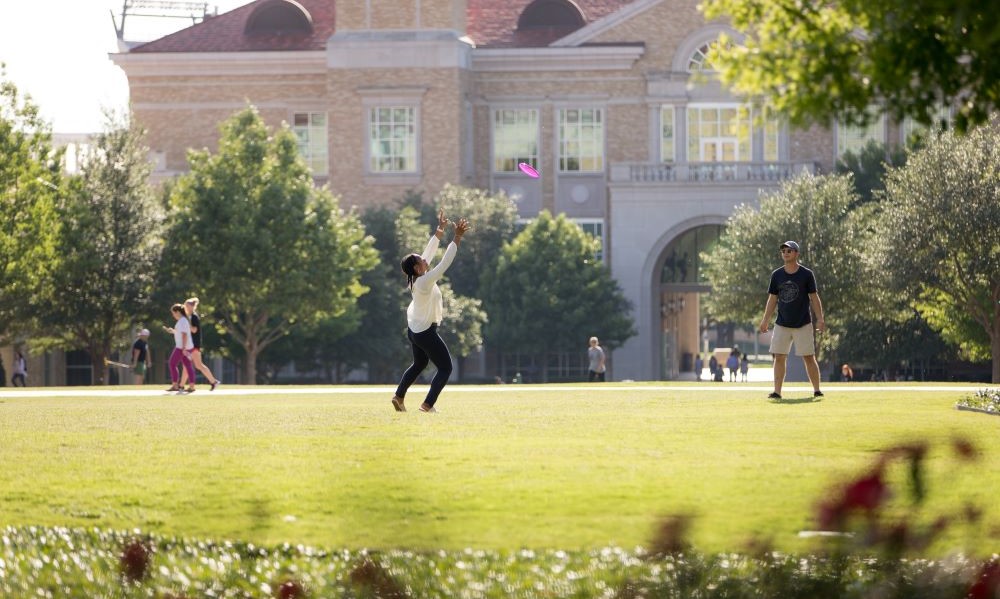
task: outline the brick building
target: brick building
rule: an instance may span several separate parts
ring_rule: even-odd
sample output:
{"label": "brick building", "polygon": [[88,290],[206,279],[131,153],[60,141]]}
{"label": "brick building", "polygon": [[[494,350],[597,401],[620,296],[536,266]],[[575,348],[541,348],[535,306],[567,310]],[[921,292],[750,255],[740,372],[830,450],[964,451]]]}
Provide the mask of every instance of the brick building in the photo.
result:
{"label": "brick building", "polygon": [[[776,189],[782,180],[802,172],[829,172],[840,154],[871,139],[900,143],[905,129],[882,121],[864,130],[835,126],[794,130],[773,119],[755,119],[760,108],[730,94],[713,77],[705,52],[727,26],[705,20],[694,0],[260,0],[111,57],[128,76],[133,111],[147,129],[159,179],[185,171],[187,148],[216,147],[219,123],[251,102],[272,127],[286,121],[296,132],[317,184],[328,184],[346,206],[388,202],[415,188],[430,198],[448,182],[507,192],[517,204],[520,218],[530,219],[542,209],[564,213],[603,240],[603,257],[633,305],[638,334],[612,356],[612,379],[682,379],[693,356],[717,332],[704,329],[698,298],[711,290],[699,276],[698,252],[712,243],[737,204],[756,202],[762,190]],[[526,178],[515,166],[528,161],[542,173],[539,179]],[[581,349],[591,333],[581,330]]]}

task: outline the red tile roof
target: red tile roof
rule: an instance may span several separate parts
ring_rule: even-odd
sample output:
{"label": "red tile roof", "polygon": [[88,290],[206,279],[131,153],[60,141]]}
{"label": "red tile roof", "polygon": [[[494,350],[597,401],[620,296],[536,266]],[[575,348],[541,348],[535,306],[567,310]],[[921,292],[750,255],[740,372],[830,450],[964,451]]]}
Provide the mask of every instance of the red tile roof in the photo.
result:
{"label": "red tile roof", "polygon": [[[247,20],[257,5],[274,0],[257,0],[246,5],[166,36],[131,48],[133,53],[188,52],[293,51],[298,50],[324,50],[328,39],[335,31],[335,0],[296,0],[310,13],[313,23],[312,33],[249,35],[244,34]],[[533,0],[468,0],[467,11],[468,35],[478,47],[534,47],[545,46],[575,30],[565,27],[544,28],[518,31],[517,26],[520,15]],[[587,24],[591,23],[624,7],[635,0],[575,0]]]}
{"label": "red tile roof", "polygon": [[[467,17],[469,37],[476,43],[477,47],[534,47],[547,45],[560,38],[572,33],[573,29],[561,28],[551,28],[517,31],[518,20],[522,12],[534,0],[468,0]],[[575,0],[576,5],[581,9],[586,23],[590,24],[632,3],[634,0]]]}
{"label": "red tile roof", "polygon": [[294,33],[279,35],[248,35],[244,33],[247,21],[256,6],[270,0],[258,0],[228,12],[207,19],[202,22],[169,35],[132,48],[130,52],[138,53],[157,52],[222,52],[324,50],[328,39],[335,31],[335,5],[333,0],[296,0],[312,17],[313,29],[311,33]]}

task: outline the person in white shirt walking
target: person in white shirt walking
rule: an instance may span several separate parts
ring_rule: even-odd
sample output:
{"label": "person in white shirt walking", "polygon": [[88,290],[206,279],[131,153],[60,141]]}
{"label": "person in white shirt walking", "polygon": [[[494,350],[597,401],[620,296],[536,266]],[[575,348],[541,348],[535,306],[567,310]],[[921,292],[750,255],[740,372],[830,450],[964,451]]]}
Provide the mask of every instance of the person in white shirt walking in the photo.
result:
{"label": "person in white shirt walking", "polygon": [[396,411],[405,412],[404,398],[408,389],[431,361],[437,369],[426,397],[419,409],[424,412],[436,412],[434,406],[452,371],[452,360],[449,350],[437,330],[443,315],[442,295],[437,283],[454,260],[460,240],[471,227],[465,217],[456,222],[453,240],[448,246],[440,262],[432,269],[429,263],[434,257],[449,221],[442,210],[438,215],[439,223],[435,232],[430,238],[423,254],[410,254],[401,261],[401,269],[407,277],[407,282],[412,294],[412,300],[407,309],[408,336],[413,356],[413,362],[405,371],[391,401]]}
{"label": "person in white shirt walking", "polygon": [[178,368],[182,363],[188,378],[188,386],[184,391],[190,393],[195,391],[195,374],[191,358],[194,346],[193,344],[190,323],[186,316],[184,305],[178,303],[171,306],[171,313],[175,320],[175,327],[163,327],[166,331],[174,334],[175,346],[169,358],[169,368],[172,385],[167,391],[181,391]]}

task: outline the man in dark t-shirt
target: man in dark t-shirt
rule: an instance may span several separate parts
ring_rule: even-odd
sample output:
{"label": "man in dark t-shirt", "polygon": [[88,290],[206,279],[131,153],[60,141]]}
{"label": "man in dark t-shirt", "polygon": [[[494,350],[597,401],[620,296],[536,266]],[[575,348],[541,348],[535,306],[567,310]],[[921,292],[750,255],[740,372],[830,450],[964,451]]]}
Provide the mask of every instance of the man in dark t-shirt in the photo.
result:
{"label": "man in dark t-shirt", "polygon": [[815,341],[812,315],[816,316],[815,330],[823,332],[825,327],[822,305],[818,293],[814,272],[798,263],[799,245],[794,241],[786,241],[779,246],[784,265],[771,274],[764,316],[759,327],[761,333],[767,333],[772,316],[777,309],[777,318],[769,350],[774,359],[774,392],[768,396],[772,399],[779,399],[785,375],[787,357],[794,342],[797,354],[801,356],[816,397],[821,397],[819,367],[815,357]]}

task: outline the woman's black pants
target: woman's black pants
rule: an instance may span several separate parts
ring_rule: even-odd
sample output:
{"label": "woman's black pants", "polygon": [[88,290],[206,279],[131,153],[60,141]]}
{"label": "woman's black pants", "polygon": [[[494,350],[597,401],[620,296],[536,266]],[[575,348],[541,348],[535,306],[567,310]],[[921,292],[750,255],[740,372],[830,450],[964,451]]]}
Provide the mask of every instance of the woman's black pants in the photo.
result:
{"label": "woman's black pants", "polygon": [[407,335],[410,342],[413,355],[413,362],[403,374],[396,392],[397,397],[404,398],[408,389],[431,361],[437,369],[424,403],[430,406],[434,405],[440,393],[446,384],[452,371],[452,358],[446,345],[437,332],[437,324],[433,324],[430,328],[419,333],[415,333],[408,329]]}

